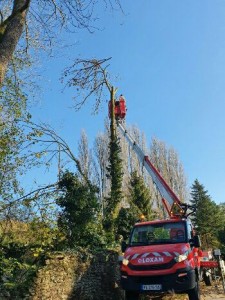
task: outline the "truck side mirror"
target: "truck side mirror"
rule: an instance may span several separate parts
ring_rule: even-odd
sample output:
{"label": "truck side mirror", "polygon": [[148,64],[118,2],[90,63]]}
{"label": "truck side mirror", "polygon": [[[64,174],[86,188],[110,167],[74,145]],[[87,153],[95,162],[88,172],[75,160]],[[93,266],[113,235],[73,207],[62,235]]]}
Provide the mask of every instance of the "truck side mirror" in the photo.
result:
{"label": "truck side mirror", "polygon": [[124,253],[128,245],[127,245],[126,241],[122,241],[121,246],[121,251]]}
{"label": "truck side mirror", "polygon": [[197,248],[201,247],[201,243],[199,235],[195,235],[190,241],[191,246],[193,246]]}

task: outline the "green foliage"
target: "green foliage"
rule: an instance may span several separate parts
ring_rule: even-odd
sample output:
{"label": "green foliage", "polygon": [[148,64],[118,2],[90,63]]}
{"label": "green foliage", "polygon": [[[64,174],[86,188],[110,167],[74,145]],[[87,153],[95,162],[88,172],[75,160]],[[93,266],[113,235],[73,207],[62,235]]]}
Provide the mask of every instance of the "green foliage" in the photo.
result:
{"label": "green foliage", "polygon": [[5,79],[4,84],[0,91],[0,202],[3,204],[17,194],[21,195],[22,189],[19,188],[18,178],[18,174],[21,174],[25,169],[25,157],[21,157],[20,152],[23,144],[26,140],[26,135],[20,122],[21,118],[25,121],[29,120],[30,116],[26,108],[27,98],[21,89],[19,82],[16,81],[11,70],[7,75]]}
{"label": "green foliage", "polygon": [[42,222],[37,218],[30,223],[26,223],[15,221],[1,221],[0,226],[1,247],[0,254],[0,298],[8,297],[11,299],[23,299],[27,293],[35,276],[37,271],[43,264],[47,255],[54,249],[55,250],[61,238],[61,235],[55,227]]}
{"label": "green foliage", "polygon": [[121,148],[119,142],[119,140],[116,136],[112,138],[109,144],[109,164],[107,168],[107,176],[111,181],[111,188],[110,197],[107,202],[107,215],[114,214],[118,204],[121,202],[123,194],[122,193],[122,185],[123,173],[122,169],[123,165],[122,166],[123,162],[121,158]]}
{"label": "green foliage", "polygon": [[207,192],[202,184],[200,184],[198,180],[195,180],[194,184],[192,185],[192,189],[191,194],[192,198],[191,203],[196,206],[196,211],[193,217],[193,222],[197,229],[197,230],[201,236],[203,248],[214,248],[219,246],[219,242],[218,238],[219,232],[223,228],[224,224],[224,216],[219,206],[213,201],[211,199]]}
{"label": "green foliage", "polygon": [[129,197],[130,208],[121,208],[119,212],[118,216],[116,220],[117,228],[117,234],[122,235],[126,240],[128,237],[131,229],[134,223],[138,221],[143,214],[146,220],[151,220],[153,216],[152,209],[152,203],[151,194],[149,189],[146,185],[144,181],[143,177],[139,176],[135,170],[131,175],[129,190],[130,194]]}
{"label": "green foliage", "polygon": [[[225,257],[225,217],[223,223],[223,227],[220,231],[219,229],[218,238],[221,245],[221,251],[223,255],[224,259]],[[223,216],[225,216],[225,203],[221,203],[219,206],[220,209]]]}
{"label": "green foliage", "polygon": [[[1,210],[0,219],[0,239],[1,243],[0,260],[0,298],[16,299],[25,295],[36,272],[43,260],[46,254],[56,246],[56,240],[60,240],[60,235],[52,224],[41,222],[37,210],[33,209],[32,205],[33,199],[26,199],[19,201],[14,200],[20,198],[24,192],[20,185],[19,179],[28,169],[30,164],[33,165],[33,161],[29,161],[29,155],[27,149],[30,142],[27,138],[27,131],[24,125],[28,123],[31,117],[27,109],[27,96],[23,91],[23,84],[21,80],[17,78],[17,70],[24,71],[23,68],[29,64],[29,60],[23,60],[22,54],[17,52],[18,56],[14,58],[0,91],[0,206]],[[43,210],[39,213],[43,216]],[[36,218],[33,217],[36,213]],[[39,202],[39,208],[41,207]]]}
{"label": "green foliage", "polygon": [[38,268],[38,263],[30,254],[30,247],[23,244],[15,243],[7,243],[2,246],[0,254],[0,295],[3,296],[10,295],[11,299],[21,298],[25,296],[35,275]]}
{"label": "green foliage", "polygon": [[193,184],[191,188],[191,199],[190,201],[192,205],[196,208],[196,212],[192,215],[192,221],[195,227],[197,226],[198,219],[197,218],[197,213],[198,207],[202,199],[209,199],[209,196],[207,195],[207,191],[205,190],[203,185],[201,185],[197,179],[196,179]]}
{"label": "green foliage", "polygon": [[[119,211],[119,204],[121,203],[123,196],[122,190],[123,170],[122,172],[123,166],[123,162],[121,158],[121,149],[117,135],[111,129],[111,136],[109,146],[109,164],[107,168],[107,178],[109,178],[111,182],[111,188],[109,197],[106,198],[106,207],[104,215],[104,228],[107,232],[108,240],[112,242],[115,238],[116,231],[118,230],[114,227],[119,224],[115,222],[117,218]],[[111,126],[112,128],[112,123]]]}
{"label": "green foliage", "polygon": [[151,193],[149,189],[146,185],[144,181],[143,177],[139,176],[137,172],[135,170],[131,175],[130,186],[129,191],[130,189],[130,202],[134,205],[139,209],[139,214],[143,214],[147,220],[151,220],[153,215],[152,208],[152,198]]}
{"label": "green foliage", "polygon": [[225,258],[225,225],[224,228],[220,230],[218,234],[218,238],[220,243],[220,247],[221,253],[222,253],[224,258]]}
{"label": "green foliage", "polygon": [[117,236],[122,235],[124,240],[127,240],[130,234],[130,232],[134,224],[137,220],[137,211],[136,213],[130,208],[124,208],[122,207],[119,212],[119,213],[115,222],[116,224],[117,232]]}
{"label": "green foliage", "polygon": [[61,212],[58,221],[59,228],[65,233],[67,246],[72,248],[76,246],[89,247],[101,247],[104,243],[104,236],[102,233],[101,223],[99,219],[99,207],[97,195],[98,189],[89,183],[82,182],[76,174],[66,171],[62,176],[58,187],[63,191],[63,195],[57,199],[57,203],[61,208]]}

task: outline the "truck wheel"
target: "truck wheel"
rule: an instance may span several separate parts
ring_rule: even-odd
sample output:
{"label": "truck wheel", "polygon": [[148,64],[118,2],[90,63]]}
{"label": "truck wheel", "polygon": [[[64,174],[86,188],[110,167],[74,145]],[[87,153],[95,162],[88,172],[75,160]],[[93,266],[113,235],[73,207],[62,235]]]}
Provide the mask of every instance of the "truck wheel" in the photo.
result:
{"label": "truck wheel", "polygon": [[200,290],[198,281],[196,281],[196,284],[194,288],[188,291],[189,300],[200,300]]}
{"label": "truck wheel", "polygon": [[127,291],[125,293],[125,299],[128,300],[138,300],[139,298],[139,293],[135,292]]}
{"label": "truck wheel", "polygon": [[208,274],[208,275],[204,273],[203,276],[203,280],[207,286],[211,286],[212,284],[212,278],[211,274]]}

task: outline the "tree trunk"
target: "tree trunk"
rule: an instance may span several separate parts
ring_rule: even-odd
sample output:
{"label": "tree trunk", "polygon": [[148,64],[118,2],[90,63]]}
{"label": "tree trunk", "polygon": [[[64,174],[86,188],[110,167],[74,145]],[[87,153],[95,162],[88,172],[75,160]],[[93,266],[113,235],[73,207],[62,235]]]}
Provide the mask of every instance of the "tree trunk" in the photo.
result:
{"label": "tree trunk", "polygon": [[26,15],[29,8],[30,0],[14,0],[12,12],[10,16],[0,24],[1,29],[0,44],[0,87],[2,86],[7,69],[10,61],[12,57],[17,45],[22,34],[26,18]]}

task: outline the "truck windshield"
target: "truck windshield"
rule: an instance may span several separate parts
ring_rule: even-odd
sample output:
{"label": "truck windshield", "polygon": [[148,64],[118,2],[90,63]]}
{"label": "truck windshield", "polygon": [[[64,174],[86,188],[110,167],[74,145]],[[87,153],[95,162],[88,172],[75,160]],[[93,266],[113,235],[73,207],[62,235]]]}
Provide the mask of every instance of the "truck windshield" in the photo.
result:
{"label": "truck windshield", "polygon": [[186,240],[185,224],[182,222],[171,223],[173,222],[169,223],[151,224],[135,226],[132,233],[130,241],[130,245],[133,246],[143,245],[158,244],[184,243]]}

